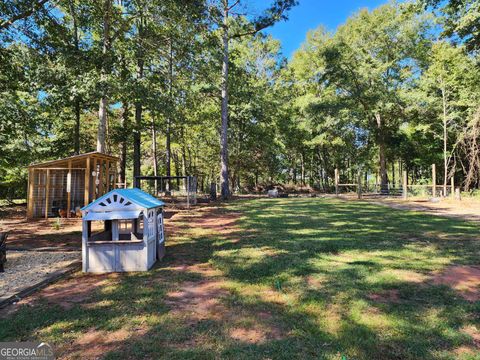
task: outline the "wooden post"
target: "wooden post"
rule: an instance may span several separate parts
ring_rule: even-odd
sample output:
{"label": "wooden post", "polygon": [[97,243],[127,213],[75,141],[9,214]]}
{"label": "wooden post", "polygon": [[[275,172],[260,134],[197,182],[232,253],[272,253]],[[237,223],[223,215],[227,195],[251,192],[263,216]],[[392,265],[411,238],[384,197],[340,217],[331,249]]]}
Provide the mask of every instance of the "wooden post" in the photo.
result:
{"label": "wooden post", "polygon": [[70,159],[68,162],[67,187],[67,218],[70,218],[71,206],[71,185],[72,181],[71,176],[72,162]]}
{"label": "wooden post", "polygon": [[114,173],[113,178],[113,188],[111,189],[115,189],[118,187],[116,186],[117,180],[117,163],[115,162],[112,164],[114,165],[113,168],[113,175]]}
{"label": "wooden post", "polygon": [[109,192],[110,190],[110,163],[107,159],[106,164],[106,171],[105,175],[106,179],[106,189],[105,193]]}
{"label": "wooden post", "polygon": [[98,178],[99,180],[99,186],[98,184],[99,189],[98,191],[99,197],[103,195],[104,193],[104,183],[103,181],[104,177],[103,164],[103,160],[101,159],[98,161],[100,162]]}
{"label": "wooden post", "polygon": [[46,180],[46,185],[45,183],[46,188],[45,195],[45,218],[48,219],[48,209],[49,205],[50,187],[50,171],[51,170],[47,169]]}
{"label": "wooden post", "polygon": [[90,159],[89,156],[86,160],[85,178],[84,199],[84,206],[86,206],[89,204],[90,198],[90,184],[91,174]]}
{"label": "wooden post", "polygon": [[28,193],[27,200],[28,198],[27,211],[27,217],[32,219],[33,215],[33,196],[34,184],[35,176],[34,169],[29,169],[28,184]]}
{"label": "wooden post", "polygon": [[403,171],[403,187],[402,189],[403,199],[406,200],[408,199],[408,182],[407,171]]}
{"label": "wooden post", "polygon": [[339,193],[339,171],[336,167],[335,172],[335,176],[334,174],[335,180],[335,193],[337,197]]}
{"label": "wooden post", "polygon": [[450,194],[452,199],[456,198],[455,197],[455,191],[454,176],[452,176],[451,179],[451,194]]}
{"label": "wooden post", "polygon": [[94,158],[93,165],[93,170],[95,173],[95,177],[93,185],[93,193],[92,200],[95,200],[97,195],[97,187],[98,189],[97,183],[98,175],[97,162],[97,158]]}
{"label": "wooden post", "polygon": [[358,178],[357,193],[358,199],[361,199],[362,197],[362,186],[361,175],[361,171],[358,171]]}
{"label": "wooden post", "polygon": [[456,188],[455,191],[455,199],[459,201],[461,200],[461,197],[460,188]]}
{"label": "wooden post", "polygon": [[436,165],[434,164],[432,164],[432,195],[435,199],[436,195]]}

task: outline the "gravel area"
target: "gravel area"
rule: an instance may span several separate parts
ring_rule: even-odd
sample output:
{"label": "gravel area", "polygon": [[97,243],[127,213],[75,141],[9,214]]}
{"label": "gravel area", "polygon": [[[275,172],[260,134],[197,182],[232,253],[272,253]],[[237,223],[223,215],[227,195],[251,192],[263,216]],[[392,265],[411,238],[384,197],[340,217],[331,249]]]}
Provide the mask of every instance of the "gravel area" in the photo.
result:
{"label": "gravel area", "polygon": [[11,296],[26,288],[34,285],[46,279],[55,272],[65,268],[72,263],[81,259],[81,251],[70,252],[24,251],[7,251],[7,261],[5,265],[5,272],[0,274],[0,299]]}

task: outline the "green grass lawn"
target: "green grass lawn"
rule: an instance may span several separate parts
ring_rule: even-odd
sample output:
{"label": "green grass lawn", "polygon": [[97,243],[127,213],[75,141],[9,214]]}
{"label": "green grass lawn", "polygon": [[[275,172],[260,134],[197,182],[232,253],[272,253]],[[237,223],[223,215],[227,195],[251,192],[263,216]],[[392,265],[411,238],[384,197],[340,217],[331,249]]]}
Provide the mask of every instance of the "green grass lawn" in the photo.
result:
{"label": "green grass lawn", "polygon": [[[453,265],[479,264],[480,246],[478,224],[388,208],[367,203],[330,199],[307,198],[235,201],[214,211],[215,217],[236,219],[225,232],[202,221],[205,212],[174,220],[175,234],[168,239],[168,256],[150,272],[108,277],[106,283],[94,290],[91,296],[67,308],[42,300],[0,321],[0,341],[36,339],[53,343],[61,354],[82,357],[78,340],[90,330],[112,335],[111,344],[102,355],[107,358],[236,359],[480,359],[479,345],[465,329],[480,328],[480,302],[468,302],[448,286],[434,285],[428,280],[432,273]],[[188,298],[179,312],[169,294],[196,287],[221,287],[200,301]],[[191,266],[206,264],[217,271],[211,284],[202,272],[178,270],[181,263]],[[210,316],[200,317],[192,313],[193,307],[208,304],[210,295],[220,299]],[[114,343],[115,335],[126,329],[129,335]]]}

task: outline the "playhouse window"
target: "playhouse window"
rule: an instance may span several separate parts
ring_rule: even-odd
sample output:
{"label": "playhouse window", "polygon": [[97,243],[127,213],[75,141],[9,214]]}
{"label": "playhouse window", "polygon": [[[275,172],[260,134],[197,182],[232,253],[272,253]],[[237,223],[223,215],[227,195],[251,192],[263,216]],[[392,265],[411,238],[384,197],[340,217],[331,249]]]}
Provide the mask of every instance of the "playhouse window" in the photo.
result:
{"label": "playhouse window", "polygon": [[[133,219],[112,220],[98,221],[88,221],[89,234],[88,239],[89,242],[104,241],[112,241],[123,240],[121,241],[139,240],[143,240],[143,215],[140,215],[139,218]],[[114,230],[118,225],[118,231]]]}

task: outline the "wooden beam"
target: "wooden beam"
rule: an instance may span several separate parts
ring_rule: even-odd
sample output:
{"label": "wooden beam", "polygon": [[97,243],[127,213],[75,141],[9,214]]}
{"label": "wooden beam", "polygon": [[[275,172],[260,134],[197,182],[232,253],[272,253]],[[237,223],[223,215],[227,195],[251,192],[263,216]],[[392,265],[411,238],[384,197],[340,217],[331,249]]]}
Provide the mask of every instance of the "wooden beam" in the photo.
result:
{"label": "wooden beam", "polygon": [[106,171],[105,175],[106,179],[106,189],[105,193],[109,192],[110,190],[110,164],[109,160],[106,160]]}
{"label": "wooden beam", "polygon": [[113,164],[114,177],[113,175],[113,189],[116,189],[117,177],[117,165],[115,161]]}
{"label": "wooden beam", "polygon": [[90,187],[91,171],[90,162],[90,158],[89,156],[86,160],[85,179],[84,184],[85,182],[84,195],[84,206],[86,206],[89,204],[90,200]]}
{"label": "wooden beam", "polygon": [[46,184],[45,203],[45,218],[48,219],[49,198],[50,192],[50,171],[51,170],[47,169],[46,180]]}
{"label": "wooden beam", "polygon": [[104,193],[103,179],[104,177],[103,164],[103,160],[100,159],[99,162],[100,162],[98,178],[99,179],[98,192],[99,197],[103,195]]}
{"label": "wooden beam", "polygon": [[33,215],[33,204],[34,204],[33,200],[34,180],[35,180],[34,169],[29,169],[28,182],[28,186],[27,207],[27,217],[32,219]]}
{"label": "wooden beam", "polygon": [[72,179],[71,177],[72,173],[71,171],[72,167],[72,160],[69,160],[68,163],[67,185],[67,218],[70,218],[71,206],[71,189]]}
{"label": "wooden beam", "polygon": [[96,174],[95,176],[95,180],[93,184],[93,193],[92,200],[95,200],[96,198],[97,190],[97,186],[96,179],[98,178],[97,167],[97,158],[94,158],[93,165],[93,170]]}
{"label": "wooden beam", "polygon": [[432,164],[432,195],[435,199],[436,195],[436,165],[434,164]]}

